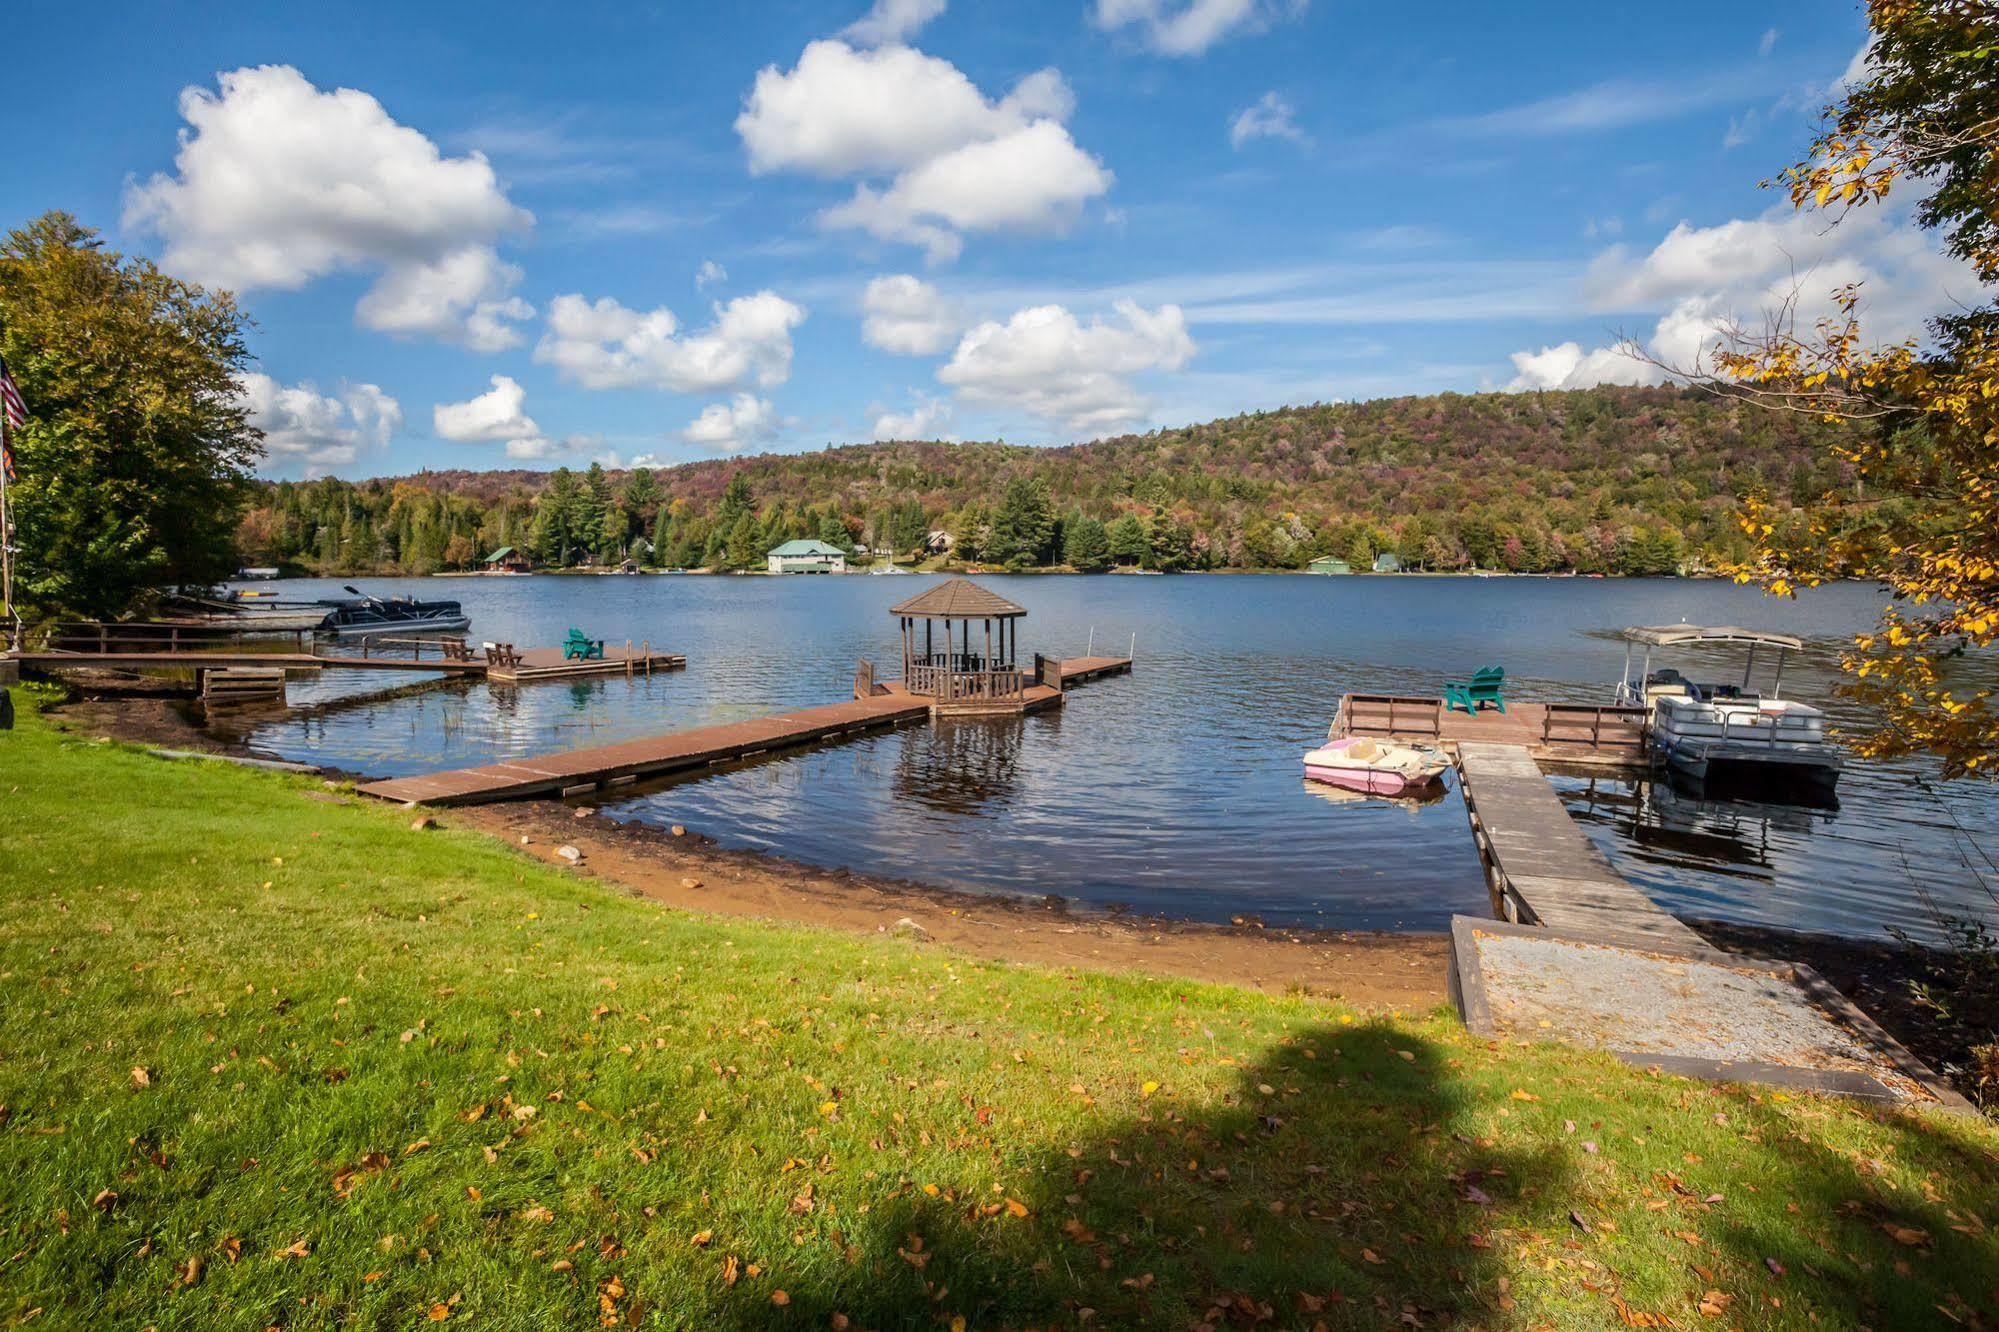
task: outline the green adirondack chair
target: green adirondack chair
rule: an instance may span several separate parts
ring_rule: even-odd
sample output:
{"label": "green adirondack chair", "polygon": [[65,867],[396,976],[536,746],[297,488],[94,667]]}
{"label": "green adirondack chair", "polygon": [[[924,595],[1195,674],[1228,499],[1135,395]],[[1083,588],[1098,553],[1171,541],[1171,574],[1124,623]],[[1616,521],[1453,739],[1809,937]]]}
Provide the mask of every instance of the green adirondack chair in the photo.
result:
{"label": "green adirondack chair", "polygon": [[1462,710],[1468,714],[1476,714],[1489,702],[1505,715],[1506,706],[1502,690],[1505,673],[1502,667],[1490,666],[1478,669],[1469,680],[1446,682],[1444,696],[1447,710]]}
{"label": "green adirondack chair", "polygon": [[604,655],[604,640],[591,640],[578,628],[572,626],[563,645],[563,656],[565,660],[585,660],[602,659]]}

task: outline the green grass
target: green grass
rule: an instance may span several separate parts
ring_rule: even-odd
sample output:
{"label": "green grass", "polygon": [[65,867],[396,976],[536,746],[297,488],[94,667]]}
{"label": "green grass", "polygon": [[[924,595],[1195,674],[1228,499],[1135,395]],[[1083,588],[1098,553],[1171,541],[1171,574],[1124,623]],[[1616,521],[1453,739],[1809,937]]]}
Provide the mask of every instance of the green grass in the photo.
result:
{"label": "green grass", "polygon": [[851,1327],[1445,1325],[1599,1327],[1657,1317],[1682,1327],[1903,1327],[1994,1318],[1995,1131],[1982,1122],[1651,1076],[1584,1053],[1475,1040],[1444,1013],[1409,1021],[1223,987],[992,965],[926,945],[676,914],[467,832],[411,832],[407,812],[333,801],[321,783],[209,763],[176,762],[62,733],[29,708],[0,751],[0,1322],[93,1327],[429,1326],[433,1317],[484,1326]]}

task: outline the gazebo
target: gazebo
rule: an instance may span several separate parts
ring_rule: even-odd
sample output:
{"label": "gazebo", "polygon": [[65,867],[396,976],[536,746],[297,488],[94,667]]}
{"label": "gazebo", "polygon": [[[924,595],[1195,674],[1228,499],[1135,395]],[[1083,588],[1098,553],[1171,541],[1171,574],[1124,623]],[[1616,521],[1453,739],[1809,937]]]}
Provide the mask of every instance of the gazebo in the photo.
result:
{"label": "gazebo", "polygon": [[[966,579],[953,577],[890,608],[901,626],[904,686],[912,693],[929,696],[938,710],[971,711],[1015,711],[1024,708],[1028,681],[1017,663],[1017,621],[1028,613],[1022,607]],[[919,621],[922,625],[921,641],[915,630]]]}

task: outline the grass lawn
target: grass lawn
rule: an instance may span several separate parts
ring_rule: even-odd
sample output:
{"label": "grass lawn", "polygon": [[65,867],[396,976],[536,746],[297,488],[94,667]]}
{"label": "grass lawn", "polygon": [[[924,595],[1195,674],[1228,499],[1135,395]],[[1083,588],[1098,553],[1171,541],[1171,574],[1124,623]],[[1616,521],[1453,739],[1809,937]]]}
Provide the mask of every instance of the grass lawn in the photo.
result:
{"label": "grass lawn", "polygon": [[1906,1327],[1999,1322],[1999,1132],[1980,1121],[1664,1078],[1556,1047],[1498,1046],[1466,1035],[1448,1014],[1396,1020],[1246,990],[981,963],[924,944],[676,914],[467,832],[411,830],[407,811],[342,802],[321,783],[212,763],[175,762],[61,733],[29,706],[0,751],[0,1324],[79,1327],[537,1326],[959,1328],[1050,1326]]}

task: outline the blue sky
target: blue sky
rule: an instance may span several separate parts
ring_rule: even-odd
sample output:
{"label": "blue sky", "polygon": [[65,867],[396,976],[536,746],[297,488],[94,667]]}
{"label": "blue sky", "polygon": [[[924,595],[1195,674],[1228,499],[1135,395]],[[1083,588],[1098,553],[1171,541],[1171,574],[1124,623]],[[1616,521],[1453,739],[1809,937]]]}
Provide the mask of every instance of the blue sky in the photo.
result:
{"label": "blue sky", "polygon": [[185,276],[238,289],[257,324],[248,396],[271,437],[273,476],[689,458],[911,435],[1058,442],[1318,399],[1642,380],[1655,372],[1610,348],[1621,334],[1672,360],[1694,355],[1722,320],[1754,312],[1787,281],[1813,293],[1861,277],[1883,332],[1904,332],[1970,280],[1892,212],[1828,233],[1758,187],[1807,143],[1813,112],[1858,65],[1865,26],[1853,3],[1684,5],[1667,20],[1654,7],[1471,3],[1384,7],[1334,0],[890,0],[850,3],[525,5],[272,6],[32,4],[12,25],[0,103],[12,128],[0,215],[16,221],[59,207]]}

